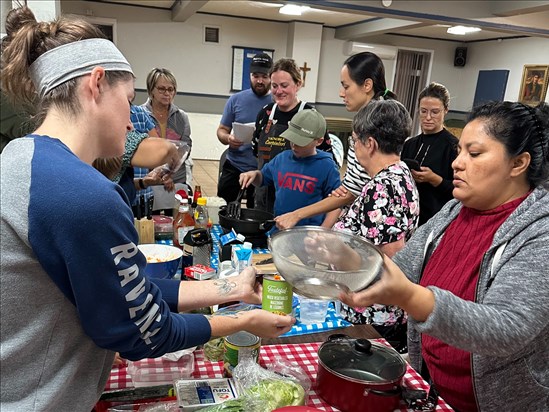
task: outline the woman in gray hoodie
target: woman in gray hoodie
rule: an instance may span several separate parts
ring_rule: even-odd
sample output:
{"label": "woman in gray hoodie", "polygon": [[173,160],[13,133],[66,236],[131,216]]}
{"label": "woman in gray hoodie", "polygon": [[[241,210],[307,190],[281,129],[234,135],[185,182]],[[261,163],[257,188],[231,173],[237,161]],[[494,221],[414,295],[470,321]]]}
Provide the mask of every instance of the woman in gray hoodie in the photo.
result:
{"label": "woman in gray hoodie", "polygon": [[549,403],[548,343],[549,335],[549,106],[543,103],[535,108],[512,102],[495,102],[473,109],[459,143],[458,156],[452,165],[454,172],[454,199],[415,233],[407,244],[392,260],[385,258],[386,270],[377,283],[360,293],[341,295],[341,301],[353,306],[367,306],[374,303],[396,305],[408,311],[410,325],[408,338],[410,361],[415,369],[429,376],[443,398],[458,411],[547,411]]}

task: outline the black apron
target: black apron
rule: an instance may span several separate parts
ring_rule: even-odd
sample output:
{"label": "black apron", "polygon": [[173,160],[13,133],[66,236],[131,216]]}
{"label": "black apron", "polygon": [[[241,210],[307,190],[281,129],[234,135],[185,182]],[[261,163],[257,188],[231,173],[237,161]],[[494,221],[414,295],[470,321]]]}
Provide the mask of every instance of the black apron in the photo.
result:
{"label": "black apron", "polygon": [[[273,106],[267,123],[260,133],[258,140],[258,169],[261,170],[266,163],[267,163],[282,151],[290,149],[289,141],[279,135],[288,129],[288,124],[279,124],[275,118],[277,106],[276,102]],[[262,186],[255,189],[255,200],[254,205],[255,209],[262,210],[274,214],[275,190],[274,186]],[[306,102],[301,102],[299,106],[298,112],[305,108]]]}

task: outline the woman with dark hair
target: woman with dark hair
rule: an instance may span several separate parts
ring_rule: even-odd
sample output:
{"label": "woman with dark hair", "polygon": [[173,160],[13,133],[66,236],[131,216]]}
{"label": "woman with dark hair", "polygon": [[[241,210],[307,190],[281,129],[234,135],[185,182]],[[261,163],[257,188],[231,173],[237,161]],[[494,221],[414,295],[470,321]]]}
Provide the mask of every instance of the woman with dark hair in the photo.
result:
{"label": "woman with dark hair", "polygon": [[[396,99],[396,95],[386,88],[384,65],[380,58],[375,54],[368,52],[362,52],[350,57],[345,61],[341,70],[341,86],[339,95],[343,100],[347,110],[351,112],[357,112],[372,100],[383,100]],[[339,208],[350,205],[361,192],[364,186],[370,178],[367,173],[357,160],[353,145],[349,145],[347,156],[347,169],[341,187],[330,196],[319,202],[275,218],[279,230],[293,227],[302,219],[320,214],[331,212],[332,219],[325,220],[324,226],[331,227],[339,215]]]}
{"label": "woman with dark hair", "polygon": [[[276,61],[270,71],[271,91],[274,102],[265,106],[258,112],[252,143],[253,150],[258,158],[258,166],[259,170],[279,153],[290,149],[290,143],[280,135],[288,129],[288,125],[295,114],[305,109],[313,109],[310,104],[299,100],[298,93],[302,86],[301,73],[297,64],[293,59],[283,58]],[[274,186],[261,186],[255,188],[255,197],[254,208],[274,213],[275,191]],[[318,148],[327,152],[332,151],[327,132],[325,138]]]}
{"label": "woman with dark hair", "polygon": [[544,102],[535,108],[513,102],[493,102],[473,109],[458,144],[458,155],[453,164],[453,200],[447,203],[440,212],[418,229],[407,244],[392,260],[385,258],[386,268],[379,282],[361,292],[341,295],[341,300],[349,305],[364,306],[379,303],[399,306],[409,314],[409,354],[412,367],[430,377],[441,395],[451,406],[460,411],[546,411],[549,403],[549,375],[547,371],[547,343],[549,339],[549,186],[549,107]]}
{"label": "woman with dark hair", "polygon": [[449,107],[450,95],[445,86],[434,82],[421,91],[418,99],[419,111],[422,133],[406,141],[402,150],[401,158],[412,166],[412,174],[417,185],[420,197],[420,225],[425,223],[441,209],[452,197],[453,183],[452,185],[453,171],[451,165],[457,154],[457,147],[458,139],[444,128],[444,119]]}
{"label": "woman with dark hair", "polygon": [[21,7],[8,12],[1,56],[2,89],[11,100],[25,105],[36,114],[37,128],[33,133],[10,141],[1,154],[1,208],[2,258],[0,263],[1,321],[0,410],[35,411],[90,411],[101,395],[112,367],[115,351],[131,360],[158,356],[207,342],[212,336],[225,336],[241,330],[264,336],[276,336],[289,330],[295,319],[257,310],[229,317],[208,317],[177,312],[229,301],[262,302],[254,270],[246,270],[228,282],[222,280],[191,282],[164,279],[153,282],[144,275],[146,258],[137,248],[138,238],[132,213],[122,189],[91,166],[94,159],[120,156],[124,151],[126,134],[130,129],[130,103],[134,95],[134,77],[130,65],[113,43],[107,40],[96,26],[82,20],[61,17],[52,22],[37,22],[29,7]]}
{"label": "woman with dark hair", "polygon": [[[371,177],[351,206],[342,215],[332,229],[338,231],[343,231],[362,236],[378,246],[387,256],[392,256],[402,248],[417,226],[419,214],[419,204],[418,193],[410,171],[405,163],[401,162],[399,155],[403,145],[410,132],[412,122],[409,114],[404,106],[395,100],[380,101],[373,100],[356,114],[353,120],[352,144],[360,164]],[[406,319],[404,311],[398,307],[375,304],[367,307],[353,307],[342,305],[342,314],[345,319],[355,324],[372,324],[376,330],[399,350],[406,349]]]}

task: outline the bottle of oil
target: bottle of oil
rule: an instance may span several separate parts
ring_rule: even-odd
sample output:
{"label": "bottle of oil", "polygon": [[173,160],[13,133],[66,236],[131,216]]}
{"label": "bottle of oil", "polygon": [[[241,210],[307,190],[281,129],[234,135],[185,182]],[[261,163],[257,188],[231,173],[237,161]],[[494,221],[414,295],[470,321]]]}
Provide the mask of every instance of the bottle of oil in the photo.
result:
{"label": "bottle of oil", "polygon": [[197,205],[194,212],[194,216],[196,224],[194,225],[198,228],[202,228],[207,229],[209,220],[208,212],[206,207],[207,199],[203,197],[199,197],[197,200]]}

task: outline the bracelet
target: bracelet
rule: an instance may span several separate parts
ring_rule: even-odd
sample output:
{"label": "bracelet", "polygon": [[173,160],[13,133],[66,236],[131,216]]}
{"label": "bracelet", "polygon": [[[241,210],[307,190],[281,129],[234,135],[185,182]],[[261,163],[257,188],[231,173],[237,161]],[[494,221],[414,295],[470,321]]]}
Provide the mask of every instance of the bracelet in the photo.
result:
{"label": "bracelet", "polygon": [[146,187],[144,183],[144,181],[141,177],[138,181],[138,186],[139,184],[140,189],[146,189]]}

